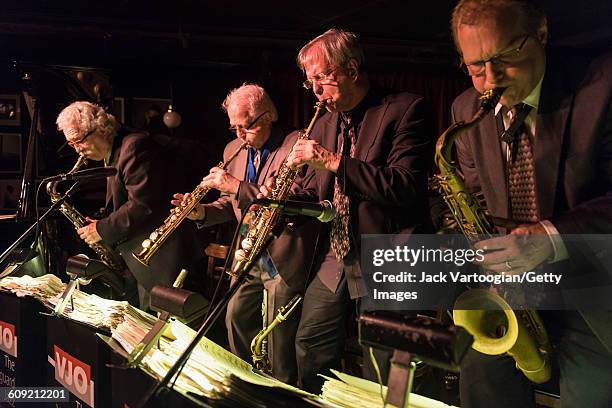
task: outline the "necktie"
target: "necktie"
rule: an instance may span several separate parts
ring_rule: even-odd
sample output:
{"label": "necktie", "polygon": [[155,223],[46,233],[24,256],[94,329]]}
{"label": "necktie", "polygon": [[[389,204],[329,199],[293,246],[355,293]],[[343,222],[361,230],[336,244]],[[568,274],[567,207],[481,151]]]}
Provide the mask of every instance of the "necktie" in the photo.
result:
{"label": "necktie", "polygon": [[[337,260],[341,262],[348,253],[350,249],[349,230],[349,198],[343,192],[337,177],[335,177],[333,203],[337,213],[336,217],[332,221],[330,236],[331,247],[335,254]],[[341,127],[343,139],[342,146],[342,155],[347,156],[354,157],[355,153],[355,148],[356,136],[354,128],[350,122],[350,118],[346,119],[342,117]]]}
{"label": "necktie", "polygon": [[[513,219],[520,222],[538,222],[538,216],[535,183],[535,171],[531,135],[524,121],[528,113],[531,108],[517,105],[513,110],[513,116],[514,120],[509,129],[516,125],[516,135],[514,136],[511,148],[512,153],[510,162],[508,163],[509,193],[511,209],[511,214]],[[518,126],[513,123],[519,121]]]}

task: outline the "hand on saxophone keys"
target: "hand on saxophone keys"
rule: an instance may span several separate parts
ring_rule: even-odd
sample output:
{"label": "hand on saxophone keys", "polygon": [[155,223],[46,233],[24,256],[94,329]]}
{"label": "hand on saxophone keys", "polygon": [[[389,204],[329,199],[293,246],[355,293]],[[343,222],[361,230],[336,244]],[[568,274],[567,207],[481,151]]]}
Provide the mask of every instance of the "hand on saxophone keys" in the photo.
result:
{"label": "hand on saxophone keys", "polygon": [[295,144],[291,152],[287,158],[287,164],[293,168],[299,167],[307,164],[314,168],[325,169],[334,173],[336,173],[339,166],[341,155],[330,151],[320,145],[317,141],[309,139],[300,139]]}
{"label": "hand on saxophone keys", "polygon": [[77,232],[82,240],[83,240],[89,245],[94,244],[102,240],[102,239],[98,232],[96,228],[97,220],[94,220],[86,216],[86,220],[90,223],[82,227],[77,229]]}
{"label": "hand on saxophone keys", "polygon": [[200,184],[201,188],[213,188],[218,190],[223,193],[230,194],[236,194],[240,185],[240,181],[234,177],[225,170],[218,167],[212,167],[208,175],[203,178]]}
{"label": "hand on saxophone keys", "polygon": [[[196,221],[203,220],[205,217],[205,208],[203,204],[198,204],[187,216],[188,219]],[[178,207],[186,205],[191,194],[189,193],[181,194],[183,193],[175,193],[173,196],[174,200],[171,200],[171,204]]]}
{"label": "hand on saxophone keys", "polygon": [[256,197],[257,198],[259,199],[268,198],[271,196],[272,190],[276,182],[276,178],[274,177],[270,177],[263,183],[265,184],[260,185],[259,192]]}
{"label": "hand on saxophone keys", "polygon": [[517,274],[532,270],[539,265],[554,257],[554,249],[550,238],[541,223],[523,224],[512,230],[510,234],[503,236],[477,242],[473,245],[476,250],[481,249],[485,251],[482,261],[476,263],[485,269],[494,273]]}

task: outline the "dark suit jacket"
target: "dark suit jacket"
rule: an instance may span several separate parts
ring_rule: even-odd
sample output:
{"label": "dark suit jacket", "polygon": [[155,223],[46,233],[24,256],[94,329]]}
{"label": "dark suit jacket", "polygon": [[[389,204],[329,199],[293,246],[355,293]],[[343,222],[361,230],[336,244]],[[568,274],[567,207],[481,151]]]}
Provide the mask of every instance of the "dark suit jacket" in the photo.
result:
{"label": "dark suit jacket", "polygon": [[[360,254],[361,234],[409,233],[417,228],[427,231],[430,224],[426,196],[427,172],[431,163],[432,139],[431,112],[429,106],[422,97],[408,93],[392,93],[373,85],[367,98],[375,103],[365,112],[357,137],[354,158],[345,157],[341,159],[337,175],[342,189],[350,201],[350,225],[351,241],[355,244],[359,260]],[[328,112],[318,120],[314,126],[311,137],[331,152],[336,152],[339,114]],[[306,188],[320,200],[333,200],[334,174],[326,170],[315,169],[314,181]],[[366,290],[359,267],[347,279],[352,298],[366,295]]]}
{"label": "dark suit jacket", "polygon": [[[206,216],[202,226],[209,226],[233,220],[240,220],[242,216],[242,211],[246,209],[259,192],[259,185],[263,184],[268,178],[275,176],[285,159],[289,154],[298,137],[298,132],[293,132],[285,137],[285,130],[277,125],[273,125],[270,137],[277,148],[271,152],[258,176],[257,184],[250,183],[245,180],[248,156],[248,151],[244,148],[226,168],[229,173],[241,181],[237,196],[224,194],[216,201],[206,205]],[[284,228],[281,235],[269,245],[268,251],[277,270],[285,282],[294,290],[298,292],[304,292],[319,230],[319,223],[314,220],[295,219]],[[224,153],[224,161],[239,148],[242,141],[236,138],[226,146]],[[294,186],[294,190],[300,187]]]}
{"label": "dark suit jacket", "polygon": [[194,226],[190,223],[182,223],[152,258],[149,267],[145,267],[133,258],[132,253],[140,249],[142,241],[155,229],[160,226],[169,213],[171,206],[170,201],[174,192],[184,190],[184,179],[176,158],[171,151],[164,149],[145,133],[131,133],[123,130],[114,138],[109,165],[117,168],[117,174],[107,180],[107,209],[113,209],[111,214],[97,222],[97,229],[104,242],[118,249],[132,273],[140,284],[149,291],[156,284],[170,285],[183,266],[193,273],[194,262],[202,257]]}
{"label": "dark suit jacket", "polygon": [[[607,55],[592,61],[549,57],[542,87],[539,108],[537,114],[534,150],[537,200],[541,219],[549,219],[561,234],[612,233],[612,55]],[[471,191],[482,190],[492,216],[508,217],[507,181],[499,136],[503,126],[490,113],[472,130],[460,136],[457,142],[458,159],[465,178],[466,187]],[[612,313],[605,311],[582,312],[584,318],[608,348],[612,351]],[[455,121],[468,120],[477,110],[477,93],[473,88],[458,96],[453,105],[453,117]],[[568,247],[570,259],[583,258],[585,254],[581,254]],[[611,254],[602,251],[591,256],[610,258]]]}

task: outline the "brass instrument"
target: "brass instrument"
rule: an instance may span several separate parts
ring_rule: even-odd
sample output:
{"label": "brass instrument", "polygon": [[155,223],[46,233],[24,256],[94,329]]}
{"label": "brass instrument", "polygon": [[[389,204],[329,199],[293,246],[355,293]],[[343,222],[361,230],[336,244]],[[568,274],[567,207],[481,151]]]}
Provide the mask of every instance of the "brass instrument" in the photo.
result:
{"label": "brass instrument", "polygon": [[[151,259],[167,239],[178,227],[185,218],[193,211],[210,189],[211,188],[204,188],[198,185],[189,196],[187,200],[183,201],[180,205],[172,209],[169,216],[164,220],[163,224],[153,231],[141,244],[142,248],[138,253],[132,253],[133,257],[143,264],[148,266]],[[247,142],[243,142],[237,150],[230,156],[226,162],[221,161],[216,167],[223,169],[246,147]]]}
{"label": "brass instrument", "polygon": [[[273,208],[261,207],[257,211],[250,225],[245,238],[241,243],[241,248],[235,252],[235,258],[236,262],[233,268],[227,272],[232,276],[236,277],[254,261],[253,256],[260,252],[266,242],[271,231],[275,227],[282,212],[279,208]],[[290,167],[285,159],[278,171],[277,175],[274,181],[274,185],[268,198],[275,200],[286,200],[297,175],[298,170]],[[325,106],[326,100],[316,103],[316,111],[308,127],[298,135],[298,140],[304,140],[308,139],[315,123]]]}
{"label": "brass instrument", "polygon": [[[89,245],[98,256],[100,260],[106,264],[109,268],[119,276],[123,276],[126,267],[124,262],[120,255],[107,245],[100,241]],[[89,222],[82,214],[66,201],[59,208],[60,212],[70,220],[77,230],[89,224]],[[59,181],[54,181],[47,184],[46,189],[52,203],[56,203],[62,196],[55,190]],[[87,159],[84,155],[80,155],[77,161],[71,170],[66,174],[71,174],[87,163]]]}
{"label": "brass instrument", "polygon": [[[464,327],[473,335],[475,340],[472,346],[475,350],[487,354],[496,355],[508,352],[516,361],[517,368],[521,370],[528,379],[536,383],[546,382],[551,377],[550,358],[550,345],[546,331],[538,313],[532,310],[513,310],[501,297],[489,291],[481,289],[472,289],[459,296],[454,305],[453,318],[456,324]],[[484,93],[480,98],[481,104],[479,109],[470,121],[455,123],[440,136],[436,145],[435,162],[440,172],[435,178],[435,182],[460,230],[471,243],[490,236],[494,235],[494,225],[477,198],[465,190],[464,181],[457,171],[455,164],[452,160],[452,151],[455,140],[463,132],[476,126],[485,115],[495,107],[505,88],[495,88]]]}
{"label": "brass instrument", "polygon": [[274,320],[270,325],[267,325],[267,290],[264,289],[264,296],[262,304],[263,328],[252,340],[251,345],[252,358],[254,366],[258,369],[267,373],[271,373],[271,363],[268,356],[267,347],[267,337],[275,328],[289,317],[303,299],[301,295],[297,294],[284,306],[280,307]]}

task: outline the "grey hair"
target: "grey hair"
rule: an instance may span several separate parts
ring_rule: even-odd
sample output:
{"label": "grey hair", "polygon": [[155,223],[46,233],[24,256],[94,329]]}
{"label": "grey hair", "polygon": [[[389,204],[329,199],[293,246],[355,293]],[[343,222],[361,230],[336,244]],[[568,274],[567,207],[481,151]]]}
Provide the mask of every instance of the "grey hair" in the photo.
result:
{"label": "grey hair", "polygon": [[230,91],[223,102],[222,107],[225,112],[229,111],[230,107],[237,106],[247,107],[249,117],[253,118],[257,115],[269,110],[271,122],[276,122],[278,119],[278,115],[277,110],[269,95],[267,93],[261,86],[249,83],[244,83],[243,85]]}
{"label": "grey hair", "polygon": [[545,12],[532,0],[460,0],[455,7],[452,14],[451,25],[452,33],[456,48],[460,51],[457,38],[457,30],[460,25],[477,25],[484,21],[493,21],[497,17],[507,15],[512,11],[516,11],[521,18],[518,22],[525,33],[537,38],[538,31],[542,25],[546,20]]}
{"label": "grey hair", "polygon": [[119,126],[118,122],[113,115],[105,111],[101,106],[85,101],[78,101],[71,104],[62,110],[58,116],[56,122],[58,129],[64,133],[70,129],[77,129],[81,137],[92,131],[97,130],[102,132],[106,137],[111,138],[115,133]]}
{"label": "grey hair", "polygon": [[317,58],[321,58],[326,62],[334,67],[341,67],[348,63],[351,59],[355,59],[361,71],[364,63],[364,54],[357,37],[355,33],[335,28],[333,28],[316,37],[303,46],[299,52],[297,58],[298,67],[305,72],[305,64],[310,60]]}

